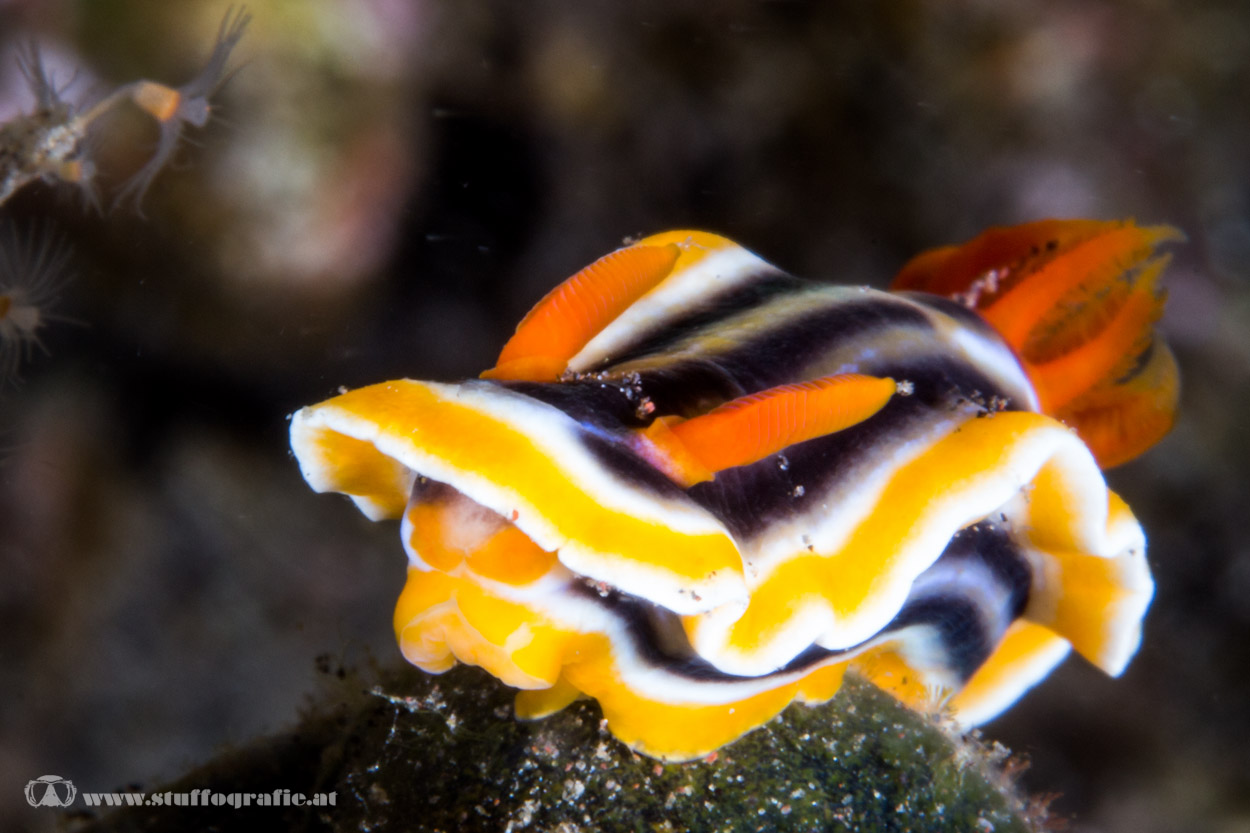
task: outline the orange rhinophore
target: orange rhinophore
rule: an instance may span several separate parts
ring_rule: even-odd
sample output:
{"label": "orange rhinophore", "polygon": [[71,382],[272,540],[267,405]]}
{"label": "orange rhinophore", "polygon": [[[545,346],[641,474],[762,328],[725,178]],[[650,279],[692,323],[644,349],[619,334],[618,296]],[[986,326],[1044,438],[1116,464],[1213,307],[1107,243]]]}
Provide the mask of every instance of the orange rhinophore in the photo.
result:
{"label": "orange rhinophore", "polygon": [[689,421],[676,418],[656,419],[643,435],[667,460],[654,460],[659,467],[672,471],[674,479],[685,486],[711,479],[718,471],[754,463],[798,443],[842,430],[865,420],[881,410],[900,386],[892,379],[853,374],[842,374],[800,383],[784,385],[736,399]]}
{"label": "orange rhinophore", "polygon": [[664,279],[671,271],[679,256],[678,245],[670,243],[661,246],[637,245],[620,249],[592,263],[555,288],[527,314],[501,352],[495,367],[482,373],[483,378],[506,380],[553,381],[565,370],[569,361],[599,332],[629,306]]}
{"label": "orange rhinophore", "polygon": [[1035,386],[1043,411],[1075,427],[1105,468],[1133,459],[1160,439],[1172,426],[1178,398],[1178,374],[1172,353],[1153,328],[1162,313],[1165,297],[1157,281],[1170,258],[1153,254],[1160,244],[1184,238],[1170,226],[1141,227],[1129,221],[1046,220],[1016,227],[991,229],[964,245],[940,248],[917,256],[902,269],[890,287],[895,290],[917,290],[950,296],[979,312],[1014,350]]}

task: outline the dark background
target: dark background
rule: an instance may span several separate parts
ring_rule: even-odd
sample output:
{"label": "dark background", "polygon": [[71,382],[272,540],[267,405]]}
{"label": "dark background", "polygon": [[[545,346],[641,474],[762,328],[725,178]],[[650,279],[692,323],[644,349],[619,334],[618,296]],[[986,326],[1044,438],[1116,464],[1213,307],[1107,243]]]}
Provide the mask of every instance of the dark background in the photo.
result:
{"label": "dark background", "polygon": [[[1233,0],[802,2],[520,2],[361,0],[259,0],[213,121],[158,179],[141,207],[93,213],[71,187],[33,186],[0,208],[0,246],[51,236],[72,251],[73,273],[42,334],[45,345],[0,396],[0,824],[51,826],[51,812],[29,813],[20,792],[27,779],[54,772],[91,791],[157,782],[248,738],[289,724],[339,664],[398,660],[388,625],[405,566],[394,526],[368,524],[347,501],[310,493],[287,450],[286,415],[338,389],[398,376],[454,380],[487,367],[525,309],[559,280],[633,235],[686,226],[723,233],[793,273],[831,281],[881,286],[912,253],[972,236],[985,227],[1051,216],[1128,217],[1180,226],[1190,239],[1175,249],[1164,328],[1180,359],[1185,389],[1178,428],[1149,455],[1108,475],[1145,525],[1158,589],[1141,652],[1122,680],[1111,680],[1074,658],[986,732],[1033,759],[1026,787],[1061,794],[1053,806],[1081,831],[1250,830],[1250,556],[1245,415],[1250,407],[1250,104],[1250,6]],[[0,119],[32,107],[13,50],[32,36],[75,102],[142,76],[180,85],[199,69],[227,6],[219,2],[0,1]],[[121,113],[103,127],[96,152],[105,197],[146,159],[157,134],[139,112]]]}

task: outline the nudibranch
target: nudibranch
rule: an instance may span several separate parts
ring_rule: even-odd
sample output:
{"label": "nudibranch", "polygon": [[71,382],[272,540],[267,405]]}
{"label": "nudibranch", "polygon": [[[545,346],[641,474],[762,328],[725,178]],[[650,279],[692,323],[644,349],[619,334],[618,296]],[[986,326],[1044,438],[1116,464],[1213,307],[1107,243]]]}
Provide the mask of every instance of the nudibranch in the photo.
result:
{"label": "nudibranch", "polygon": [[990,231],[964,245],[924,253],[904,267],[889,292],[801,280],[714,234],[679,230],[649,237],[601,258],[554,289],[523,320],[491,370],[460,384],[396,380],[344,393],[293,415],[290,439],[306,480],[316,491],[346,493],[370,519],[399,518],[410,569],[393,621],[403,656],[432,674],[469,662],[517,689],[516,713],[525,718],[545,717],[582,695],[597,699],[614,736],[641,753],[667,760],[696,759],[766,722],[793,701],[826,701],[852,668],[913,706],[948,700],[957,719],[972,725],[1000,713],[1074,649],[1109,674],[1120,674],[1139,644],[1141,623],[1153,592],[1142,529],[1124,502],[1107,488],[1100,469],[1140,454],[1170,428],[1178,387],[1176,364],[1153,326],[1162,309],[1160,244],[1179,236],[1173,229],[1123,222],[1045,221]]}

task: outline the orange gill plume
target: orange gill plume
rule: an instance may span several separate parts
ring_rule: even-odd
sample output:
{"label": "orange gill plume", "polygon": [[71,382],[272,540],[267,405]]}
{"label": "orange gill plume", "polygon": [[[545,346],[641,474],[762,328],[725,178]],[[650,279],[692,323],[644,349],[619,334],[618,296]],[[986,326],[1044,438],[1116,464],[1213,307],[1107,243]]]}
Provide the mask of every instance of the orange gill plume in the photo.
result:
{"label": "orange gill plume", "polygon": [[1105,469],[1129,461],[1156,443],[1172,426],[1180,392],[1176,360],[1153,326],[1162,314],[1165,296],[1158,283],[1170,256],[1154,254],[1158,245],[1184,239],[1177,229],[1167,226],[1140,227],[1131,221],[1046,220],[1013,227],[990,229],[966,244],[936,249],[919,255],[904,266],[890,287],[894,290],[915,290],[948,296],[979,312],[1014,350],[1035,386],[1043,411],[1075,428]]}

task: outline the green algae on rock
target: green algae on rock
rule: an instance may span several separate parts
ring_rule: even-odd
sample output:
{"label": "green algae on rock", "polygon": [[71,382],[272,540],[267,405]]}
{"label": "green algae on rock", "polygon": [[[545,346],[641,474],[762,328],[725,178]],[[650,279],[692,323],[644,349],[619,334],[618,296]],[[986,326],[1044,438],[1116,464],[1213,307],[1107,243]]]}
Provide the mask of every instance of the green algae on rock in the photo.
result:
{"label": "green algae on rock", "polygon": [[334,807],[263,809],[134,807],[103,818],[95,830],[183,830],[227,823],[232,830],[255,823],[269,829],[356,831],[560,830],[665,831],[847,830],[870,831],[1031,831],[1036,815],[1015,791],[1001,767],[1003,750],[986,752],[978,743],[951,737],[928,718],[910,710],[869,683],[851,677],[830,704],[790,707],[781,717],[700,762],[667,765],[636,755],[608,734],[596,703],[586,699],[549,718],[529,723],[512,719],[512,691],[478,669],[462,667],[436,678],[408,668],[388,672],[377,685],[363,686],[351,675],[348,701],[310,714],[296,730],[225,755],[161,790],[210,789],[219,792],[334,792]]}

